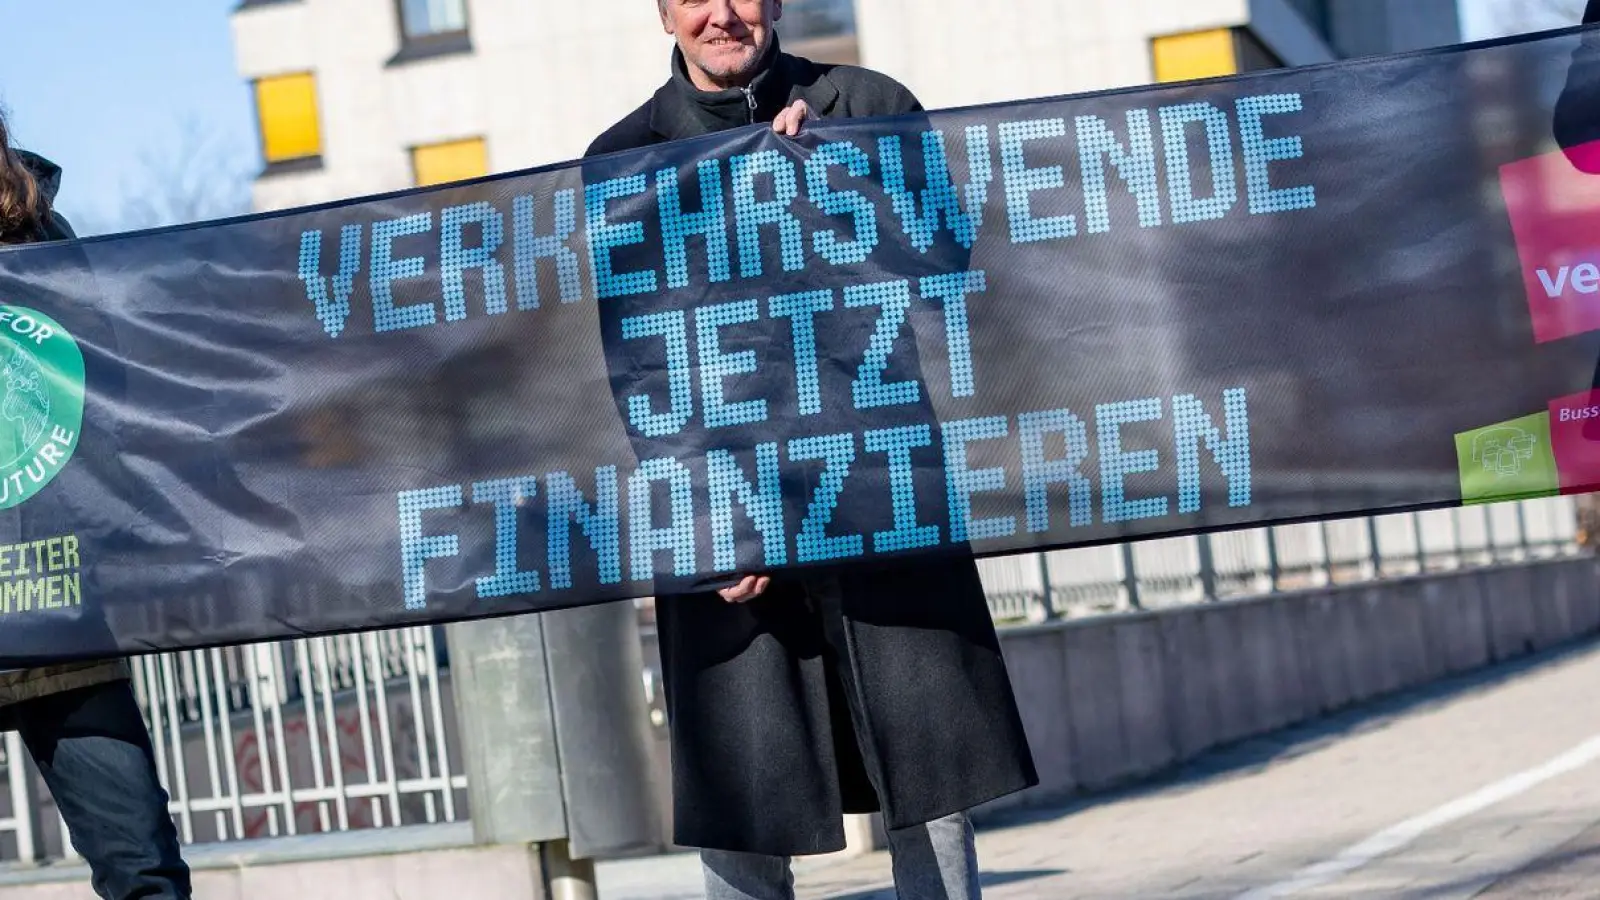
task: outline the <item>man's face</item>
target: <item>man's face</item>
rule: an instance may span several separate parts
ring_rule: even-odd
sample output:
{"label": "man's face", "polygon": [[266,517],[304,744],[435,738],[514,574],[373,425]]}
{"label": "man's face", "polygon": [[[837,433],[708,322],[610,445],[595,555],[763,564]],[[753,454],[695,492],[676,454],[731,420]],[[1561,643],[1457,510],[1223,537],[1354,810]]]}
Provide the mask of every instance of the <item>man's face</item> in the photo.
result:
{"label": "man's face", "polygon": [[691,78],[702,88],[719,88],[745,83],[770,39],[773,25],[781,16],[782,0],[662,0],[660,8],[664,30],[674,36],[687,62]]}

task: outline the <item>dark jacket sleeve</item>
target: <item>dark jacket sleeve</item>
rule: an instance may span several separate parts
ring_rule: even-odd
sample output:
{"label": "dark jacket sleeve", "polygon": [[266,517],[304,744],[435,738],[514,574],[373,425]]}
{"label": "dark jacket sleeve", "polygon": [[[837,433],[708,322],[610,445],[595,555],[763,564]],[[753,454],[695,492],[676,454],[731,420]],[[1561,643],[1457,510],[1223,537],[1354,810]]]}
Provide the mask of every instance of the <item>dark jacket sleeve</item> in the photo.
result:
{"label": "dark jacket sleeve", "polygon": [[[1564,87],[1556,103],[1553,120],[1553,132],[1558,143],[1575,167],[1587,173],[1600,174],[1600,124],[1600,30],[1581,34],[1578,47],[1574,51]],[[1588,0],[1582,21],[1585,26],[1600,23],[1600,0]]]}
{"label": "dark jacket sleeve", "polygon": [[855,117],[892,116],[925,111],[921,101],[904,85],[895,79],[876,70],[847,66],[838,66],[833,69],[831,75],[845,101],[846,116]]}
{"label": "dark jacket sleeve", "polygon": [[885,77],[885,89],[887,110],[886,115],[898,115],[924,111],[924,107],[918,98],[906,87],[894,79]]}
{"label": "dark jacket sleeve", "polygon": [[45,240],[69,240],[76,239],[76,234],[68,219],[53,208],[49,213],[45,225]]}
{"label": "dark jacket sleeve", "polygon": [[658,138],[650,127],[652,103],[647,102],[634,110],[594,139],[584,153],[584,159],[608,153],[632,149],[658,142]]}

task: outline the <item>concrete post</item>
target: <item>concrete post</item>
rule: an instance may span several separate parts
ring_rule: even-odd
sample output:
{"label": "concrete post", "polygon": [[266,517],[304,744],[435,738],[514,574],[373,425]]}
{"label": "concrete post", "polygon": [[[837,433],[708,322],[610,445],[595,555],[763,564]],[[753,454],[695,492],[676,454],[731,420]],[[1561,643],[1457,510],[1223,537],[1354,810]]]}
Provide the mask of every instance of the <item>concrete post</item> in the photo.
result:
{"label": "concrete post", "polygon": [[452,624],[447,626],[454,698],[468,783],[469,813],[477,843],[536,845],[545,900],[595,900],[594,857],[657,848],[660,838],[650,773],[649,726],[642,679],[642,656],[635,607],[626,602]]}
{"label": "concrete post", "polygon": [[482,844],[532,844],[566,838],[564,801],[543,636],[544,628],[540,614],[451,624],[447,626],[453,695],[468,785],[469,813],[476,841]]}
{"label": "concrete post", "polygon": [[566,834],[573,859],[587,859],[665,850],[654,763],[655,739],[645,691],[643,652],[638,610],[630,600],[542,614],[546,660],[560,762],[561,783],[566,813]]}
{"label": "concrete post", "polygon": [[542,847],[541,861],[551,900],[598,900],[597,883],[593,861],[586,859],[571,859],[570,845],[565,839],[546,843]]}

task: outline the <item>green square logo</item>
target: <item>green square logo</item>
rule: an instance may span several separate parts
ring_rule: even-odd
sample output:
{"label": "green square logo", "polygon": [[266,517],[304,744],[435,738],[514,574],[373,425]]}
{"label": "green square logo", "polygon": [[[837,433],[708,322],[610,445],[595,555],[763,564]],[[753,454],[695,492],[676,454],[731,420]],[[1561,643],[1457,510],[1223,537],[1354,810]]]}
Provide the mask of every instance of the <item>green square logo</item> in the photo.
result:
{"label": "green square logo", "polygon": [[1552,448],[1548,411],[1455,435],[1463,502],[1467,504],[1555,496],[1560,492],[1559,476]]}

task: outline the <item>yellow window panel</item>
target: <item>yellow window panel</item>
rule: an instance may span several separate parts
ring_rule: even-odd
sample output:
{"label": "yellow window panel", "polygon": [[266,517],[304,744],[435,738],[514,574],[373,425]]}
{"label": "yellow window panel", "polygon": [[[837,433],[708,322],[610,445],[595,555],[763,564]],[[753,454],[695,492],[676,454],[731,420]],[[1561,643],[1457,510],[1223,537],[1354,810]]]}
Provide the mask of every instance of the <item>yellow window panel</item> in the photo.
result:
{"label": "yellow window panel", "polygon": [[310,72],[258,79],[255,83],[257,109],[264,156],[269,163],[319,155],[321,151],[315,80]]}
{"label": "yellow window panel", "polygon": [[1155,77],[1158,82],[1172,82],[1236,74],[1238,70],[1233,30],[1224,28],[1207,31],[1164,36],[1153,39],[1152,48]]}
{"label": "yellow window panel", "polygon": [[418,186],[428,186],[478,177],[488,174],[488,167],[485,141],[481,137],[416,147],[411,151],[415,179]]}

